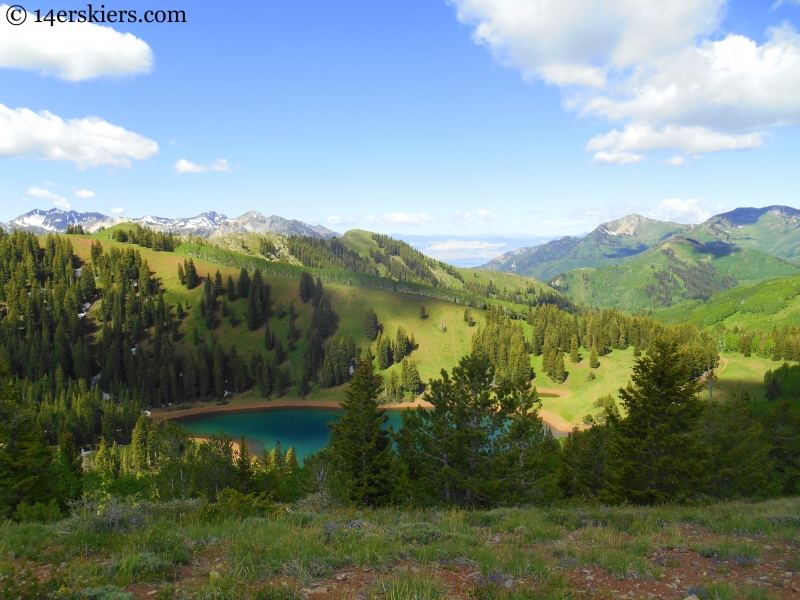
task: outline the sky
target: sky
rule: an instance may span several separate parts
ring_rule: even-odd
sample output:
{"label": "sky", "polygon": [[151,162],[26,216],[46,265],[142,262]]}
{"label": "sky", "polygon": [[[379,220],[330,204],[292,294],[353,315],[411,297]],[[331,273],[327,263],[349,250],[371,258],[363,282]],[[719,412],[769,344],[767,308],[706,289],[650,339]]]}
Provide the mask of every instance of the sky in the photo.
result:
{"label": "sky", "polygon": [[67,208],[128,216],[186,217],[213,210],[232,217],[253,210],[345,230],[355,227],[390,233],[480,239],[496,236],[550,237],[587,232],[600,223],[631,213],[689,223],[741,206],[800,205],[800,1],[649,0],[265,0],[233,4],[195,0],[182,4],[131,1],[104,5],[106,11],[184,10],[186,23],[37,23],[35,11],[87,10],[78,2],[20,0],[29,13],[22,26],[8,24],[10,6],[0,4],[0,222],[34,209]]}

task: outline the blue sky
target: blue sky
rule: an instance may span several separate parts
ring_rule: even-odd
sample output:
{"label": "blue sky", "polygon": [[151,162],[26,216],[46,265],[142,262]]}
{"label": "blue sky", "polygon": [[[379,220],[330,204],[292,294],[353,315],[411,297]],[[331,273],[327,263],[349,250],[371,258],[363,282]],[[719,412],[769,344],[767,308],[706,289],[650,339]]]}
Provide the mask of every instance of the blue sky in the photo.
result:
{"label": "blue sky", "polygon": [[[32,209],[58,206],[128,216],[191,216],[211,209],[234,217],[249,210],[324,224],[340,231],[356,226],[386,232],[447,235],[524,234],[530,236],[573,234],[631,212],[692,223],[734,207],[782,204],[799,207],[800,39],[800,5],[712,0],[558,0],[504,0],[260,1],[232,5],[195,0],[182,6],[135,2],[105,5],[107,9],[185,9],[188,23],[108,25],[127,38],[99,26],[32,23],[13,28],[0,19],[0,222]],[[83,9],[79,3],[55,2],[35,5],[25,0],[27,9]]]}

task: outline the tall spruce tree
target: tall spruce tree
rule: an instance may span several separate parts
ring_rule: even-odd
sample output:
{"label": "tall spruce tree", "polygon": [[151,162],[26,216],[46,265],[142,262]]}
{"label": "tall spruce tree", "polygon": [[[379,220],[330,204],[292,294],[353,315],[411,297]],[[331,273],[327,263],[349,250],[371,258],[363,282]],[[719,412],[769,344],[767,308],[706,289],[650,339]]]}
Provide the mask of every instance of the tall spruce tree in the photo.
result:
{"label": "tall spruce tree", "polygon": [[346,398],[342,403],[343,413],[336,421],[329,424],[331,431],[330,451],[342,466],[343,474],[349,484],[350,500],[359,505],[386,505],[392,500],[396,473],[396,460],[392,446],[390,432],[382,428],[388,420],[384,410],[379,410],[377,399],[384,386],[383,377],[374,373],[371,363],[363,361],[356,368],[353,379],[345,391]]}
{"label": "tall spruce tree", "polygon": [[642,504],[650,504],[684,500],[706,489],[708,452],[698,433],[698,424],[706,405],[698,396],[700,385],[691,378],[687,357],[681,354],[677,340],[670,336],[661,336],[651,344],[649,356],[644,356],[637,360],[633,368],[632,383],[626,388],[620,388],[619,395],[627,413],[624,419],[609,413],[608,422],[611,430],[608,442],[609,450],[609,474],[607,487],[601,494],[601,498],[610,501],[624,501]]}
{"label": "tall spruce tree", "polygon": [[372,308],[369,308],[366,313],[365,318],[365,335],[369,341],[373,341],[377,339],[379,331],[379,325],[376,313]]}
{"label": "tall spruce tree", "polygon": [[522,387],[512,383],[496,385],[495,369],[485,356],[473,355],[464,357],[450,374],[443,370],[441,379],[432,380],[424,399],[434,405],[432,410],[403,411],[403,427],[395,436],[400,459],[405,466],[411,482],[413,497],[423,502],[489,506],[498,503],[519,503],[551,499],[557,495],[555,474],[558,464],[558,446],[544,429],[533,408],[534,395],[529,382]]}

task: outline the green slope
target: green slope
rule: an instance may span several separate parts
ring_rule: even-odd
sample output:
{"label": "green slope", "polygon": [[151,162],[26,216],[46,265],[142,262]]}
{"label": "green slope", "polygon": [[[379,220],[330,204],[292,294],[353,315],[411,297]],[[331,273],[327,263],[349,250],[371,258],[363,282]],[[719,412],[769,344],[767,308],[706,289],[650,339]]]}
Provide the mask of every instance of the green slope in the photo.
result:
{"label": "green slope", "polygon": [[674,235],[686,232],[690,227],[681,224],[650,219],[637,215],[630,215],[620,219],[602,224],[584,238],[567,237],[538,246],[515,250],[493,260],[482,267],[490,270],[516,273],[546,280],[571,269],[589,267],[595,268],[620,263],[647,250]]}
{"label": "green slope", "polygon": [[612,307],[626,311],[643,311],[669,307],[686,300],[705,300],[718,293],[744,283],[799,274],[798,267],[759,251],[715,242],[702,244],[693,239],[678,236],[617,266],[608,266],[595,269],[576,269],[558,276],[549,283],[575,301],[599,307]]}
{"label": "green slope", "polygon": [[713,217],[693,230],[691,236],[701,242],[717,240],[743,247],[752,248],[800,264],[800,210],[783,206],[772,206],[761,208],[741,208]]}
{"label": "green slope", "polygon": [[654,313],[655,317],[667,324],[690,323],[702,326],[711,326],[719,323],[731,328],[735,326],[751,329],[760,329],[771,330],[773,326],[790,325],[800,323],[800,276],[792,276],[742,286],[713,295],[706,301],[685,302]]}

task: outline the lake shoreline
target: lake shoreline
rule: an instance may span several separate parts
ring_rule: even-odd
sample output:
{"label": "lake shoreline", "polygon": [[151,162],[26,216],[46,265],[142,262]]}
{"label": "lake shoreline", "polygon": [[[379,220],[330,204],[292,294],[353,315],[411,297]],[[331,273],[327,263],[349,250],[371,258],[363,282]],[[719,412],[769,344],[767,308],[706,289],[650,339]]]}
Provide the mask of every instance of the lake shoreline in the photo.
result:
{"label": "lake shoreline", "polygon": [[[180,422],[184,420],[195,420],[191,418],[247,411],[260,412],[266,410],[295,409],[304,409],[315,410],[326,409],[337,410],[341,408],[340,402],[329,400],[281,399],[271,400],[258,398],[239,402],[234,401],[225,405],[220,405],[215,402],[193,406],[189,409],[177,410],[156,409],[152,411],[152,418],[157,422],[171,419]],[[539,415],[543,422],[552,430],[555,435],[562,436],[570,433],[576,428],[583,429],[588,426],[574,426],[552,411],[540,409]],[[392,411],[418,407],[429,408],[434,407],[420,397],[412,402],[406,402],[380,405],[380,408]],[[565,397],[570,394],[555,390],[547,389],[544,393]]]}

